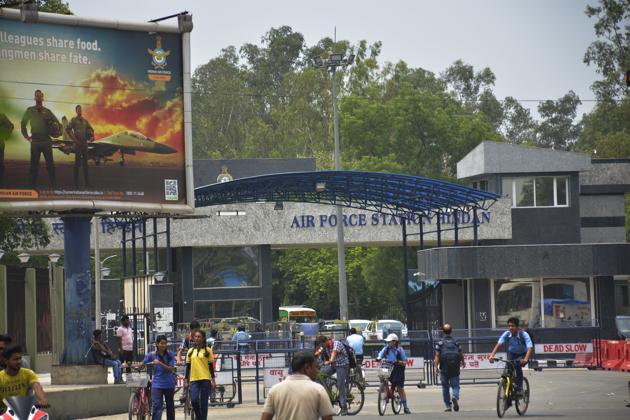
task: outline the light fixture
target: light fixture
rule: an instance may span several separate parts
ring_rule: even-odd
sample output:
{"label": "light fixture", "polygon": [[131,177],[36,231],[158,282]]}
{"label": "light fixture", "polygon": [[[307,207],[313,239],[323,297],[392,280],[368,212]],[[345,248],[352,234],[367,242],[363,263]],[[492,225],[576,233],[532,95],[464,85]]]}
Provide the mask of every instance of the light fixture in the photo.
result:
{"label": "light fixture", "polygon": [[283,202],[281,201],[276,201],[274,206],[274,210],[279,211],[284,209],[283,206]]}
{"label": "light fixture", "polygon": [[28,262],[30,258],[30,254],[23,252],[18,255],[18,257],[21,263],[26,263]]}
{"label": "light fixture", "polygon": [[350,54],[347,58],[347,62],[346,60],[347,65],[351,65],[353,64],[356,57],[355,54]]}
{"label": "light fixture", "polygon": [[108,267],[102,267],[101,269],[101,273],[102,277],[107,277],[111,273],[111,269]]}
{"label": "light fixture", "polygon": [[155,273],[154,274],[154,278],[157,282],[161,282],[164,278],[165,277],[165,273],[163,272],[157,272]]}
{"label": "light fixture", "polygon": [[59,260],[61,256],[57,253],[53,253],[49,255],[48,258],[51,263],[56,264]]}
{"label": "light fixture", "polygon": [[343,58],[343,54],[330,54],[328,60],[328,64],[331,65],[338,65],[342,63]]}
{"label": "light fixture", "polygon": [[226,210],[222,211],[217,211],[216,214],[218,216],[245,216],[246,214],[246,212],[242,210]]}
{"label": "light fixture", "polygon": [[313,60],[315,66],[318,67],[323,67],[324,64],[322,58],[318,56],[316,56]]}
{"label": "light fixture", "polygon": [[321,192],[325,191],[326,187],[326,183],[324,182],[317,182],[315,188],[317,192]]}

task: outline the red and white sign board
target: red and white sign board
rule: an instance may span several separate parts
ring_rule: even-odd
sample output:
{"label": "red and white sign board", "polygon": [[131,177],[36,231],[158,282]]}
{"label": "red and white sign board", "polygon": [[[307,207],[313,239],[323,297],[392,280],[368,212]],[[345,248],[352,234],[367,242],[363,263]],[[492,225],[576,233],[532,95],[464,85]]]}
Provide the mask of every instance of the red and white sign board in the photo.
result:
{"label": "red and white sign board", "polygon": [[277,384],[285,380],[289,373],[289,368],[265,368],[264,371],[264,387],[268,389]]}
{"label": "red and white sign board", "polygon": [[[464,360],[466,364],[464,368],[466,370],[491,369],[503,366],[501,362],[490,363],[488,353],[464,353]],[[497,353],[494,357],[506,358],[506,353]]]}
{"label": "red and white sign board", "polygon": [[563,353],[567,354],[580,353],[593,353],[593,347],[592,343],[552,343],[550,344],[535,344],[535,350],[536,354],[554,354]]}
{"label": "red and white sign board", "polygon": [[[424,357],[409,357],[406,361],[406,369],[424,369]],[[375,359],[364,359],[362,368],[366,370],[375,370],[380,368],[382,362],[380,362]]]}

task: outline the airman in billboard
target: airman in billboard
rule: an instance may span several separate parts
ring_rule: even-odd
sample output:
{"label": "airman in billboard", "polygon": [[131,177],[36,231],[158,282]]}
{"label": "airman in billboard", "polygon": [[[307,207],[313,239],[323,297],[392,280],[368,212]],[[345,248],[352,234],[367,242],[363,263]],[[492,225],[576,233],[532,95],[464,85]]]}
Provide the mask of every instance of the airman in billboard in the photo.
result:
{"label": "airman in billboard", "polygon": [[79,188],[79,167],[83,167],[83,172],[85,184],[86,187],[90,187],[90,184],[88,176],[88,142],[92,142],[94,139],[94,131],[88,120],[83,117],[81,105],[75,105],[76,116],[71,119],[67,128],[67,133],[74,142],[75,157],[74,170],[74,178],[75,186]]}
{"label": "airman in billboard", "polygon": [[10,136],[13,131],[14,127],[13,123],[8,119],[4,113],[0,113],[0,188],[3,184],[4,180],[4,154],[5,142]]}
{"label": "airman in billboard", "polygon": [[[44,94],[39,88],[34,94],[35,105],[27,108],[22,118],[21,125],[21,130],[23,137],[31,143],[31,149],[29,179],[31,188],[36,189],[39,169],[40,154],[44,154],[47,170],[52,188],[56,188],[56,183],[55,168],[52,150],[52,137],[59,137],[62,133],[62,127],[58,120],[50,110],[43,106]],[[30,122],[30,136],[27,130],[27,126]]]}

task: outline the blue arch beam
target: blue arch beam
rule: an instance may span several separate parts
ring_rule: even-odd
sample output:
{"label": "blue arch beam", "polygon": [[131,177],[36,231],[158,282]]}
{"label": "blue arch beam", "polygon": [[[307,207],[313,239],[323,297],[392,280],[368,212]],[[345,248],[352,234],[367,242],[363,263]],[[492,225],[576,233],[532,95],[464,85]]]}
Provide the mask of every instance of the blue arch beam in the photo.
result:
{"label": "blue arch beam", "polygon": [[475,209],[486,210],[498,199],[499,195],[446,181],[410,175],[359,171],[318,171],[283,173],[238,179],[230,182],[210,184],[195,189],[195,207],[201,207],[240,203],[268,201],[303,202],[336,205],[400,216],[407,214],[419,214],[429,216],[433,214],[450,212],[455,210],[468,211]]}

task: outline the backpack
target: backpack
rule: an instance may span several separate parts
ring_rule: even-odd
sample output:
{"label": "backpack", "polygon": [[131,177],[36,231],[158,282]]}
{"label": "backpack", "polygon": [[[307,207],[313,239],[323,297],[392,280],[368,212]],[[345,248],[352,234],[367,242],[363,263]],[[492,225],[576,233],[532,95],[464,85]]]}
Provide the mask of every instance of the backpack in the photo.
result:
{"label": "backpack", "polygon": [[443,339],[440,348],[440,365],[447,378],[452,378],[460,375],[460,371],[461,359],[461,355],[459,347],[457,343],[454,339]]}
{"label": "backpack", "polygon": [[341,343],[343,346],[346,352],[349,362],[349,367],[351,368],[355,368],[357,367],[357,363],[355,354],[354,349],[345,342],[341,340]]}
{"label": "backpack", "polygon": [[[524,330],[519,330],[517,336],[509,338],[506,342],[507,347],[506,352],[521,355],[525,355],[527,351],[526,339],[523,332],[527,332],[530,337],[533,345],[534,339],[530,329],[528,328]],[[510,344],[514,338],[516,339],[518,348],[520,351],[522,348],[522,351],[515,352],[510,350]]]}

